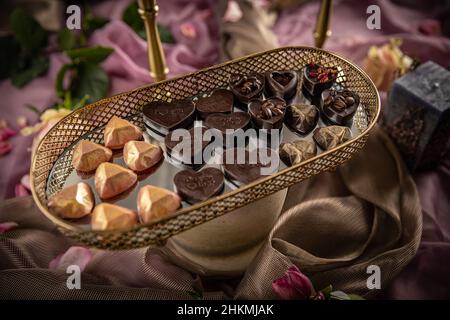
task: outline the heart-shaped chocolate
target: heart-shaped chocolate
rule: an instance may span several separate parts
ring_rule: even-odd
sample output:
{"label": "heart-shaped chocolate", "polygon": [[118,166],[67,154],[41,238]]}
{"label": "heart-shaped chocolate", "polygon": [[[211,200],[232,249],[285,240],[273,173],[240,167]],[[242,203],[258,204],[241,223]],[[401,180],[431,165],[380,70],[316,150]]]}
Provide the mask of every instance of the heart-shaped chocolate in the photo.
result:
{"label": "heart-shaped chocolate", "polygon": [[[184,164],[191,165],[200,165],[204,163],[208,159],[203,159],[203,152],[206,147],[211,141],[204,141],[203,138],[206,128],[202,127],[194,127],[187,131],[188,135],[186,138],[182,135],[176,136],[179,132],[179,130],[175,130],[170,132],[166,137],[164,141],[165,143],[166,149],[169,155],[176,160]],[[199,159],[199,155],[202,161],[200,163],[196,163],[195,159]],[[175,148],[180,150],[174,150]],[[185,151],[189,149],[189,152]]]}
{"label": "heart-shaped chocolate", "polygon": [[205,126],[209,128],[214,128],[220,130],[224,134],[226,134],[226,129],[235,130],[241,129],[245,130],[248,126],[251,118],[249,114],[245,112],[237,112],[229,114],[220,114],[218,113],[209,115],[205,121]]}
{"label": "heart-shaped chocolate", "polygon": [[[228,149],[224,152],[223,159],[223,166],[226,177],[234,184],[238,187],[252,182],[261,178],[267,174],[271,174],[279,168],[276,162],[272,167],[270,160],[273,154],[274,160],[278,161],[278,155],[273,150],[269,149],[261,150],[270,158],[265,161],[259,156],[258,151],[254,150],[250,153],[248,150],[241,148],[234,148],[232,149]],[[262,169],[266,169],[267,172],[263,173]]]}
{"label": "heart-shaped chocolate", "polygon": [[226,89],[218,89],[214,91],[209,96],[205,97],[199,98],[195,104],[198,114],[201,119],[205,119],[208,115],[216,113],[228,113],[232,112],[233,106],[233,93]]}
{"label": "heart-shaped chocolate", "polygon": [[300,134],[305,135],[312,131],[316,125],[319,119],[319,112],[316,106],[312,105],[304,104],[294,104],[287,107],[286,113],[284,121],[290,128]]}
{"label": "heart-shaped chocolate", "polygon": [[359,95],[352,91],[345,89],[341,89],[337,90],[334,88],[330,88],[332,89],[326,90],[322,93],[320,102],[323,113],[322,114],[325,119],[335,124],[342,125],[347,125],[351,120],[355,114],[359,105],[360,101]]}
{"label": "heart-shaped chocolate", "polygon": [[194,122],[195,109],[194,102],[187,100],[182,100],[178,101],[172,102],[155,101],[151,102],[143,107],[143,118],[146,126],[160,134],[165,135],[170,131],[179,128],[187,128]]}
{"label": "heart-shaped chocolate", "polygon": [[237,74],[230,76],[229,83],[230,88],[233,93],[237,99],[238,104],[237,105],[241,107],[245,106],[251,99],[258,98],[262,93],[264,86],[265,81],[265,77],[261,74],[257,73],[252,73],[247,75]]}
{"label": "heart-shaped chocolate", "polygon": [[265,73],[267,91],[270,96],[276,96],[284,99],[288,99],[292,97],[295,93],[298,80],[298,76],[297,72],[293,71],[270,71]]}
{"label": "heart-shaped chocolate", "polygon": [[303,87],[310,95],[314,97],[321,94],[324,90],[329,89],[333,85],[337,78],[338,73],[338,69],[335,67],[324,67],[315,63],[311,63],[305,66],[303,74]]}
{"label": "heart-shaped chocolate", "polygon": [[183,170],[177,173],[174,178],[174,183],[177,191],[183,200],[192,204],[206,200],[221,193],[224,186],[224,176],[221,170],[216,168],[208,167],[197,172],[193,170]]}
{"label": "heart-shaped chocolate", "polygon": [[249,105],[249,110],[252,120],[254,124],[257,129],[281,129],[282,127],[284,117],[286,108],[286,103],[284,99],[276,97],[274,97],[264,100],[252,100]]}

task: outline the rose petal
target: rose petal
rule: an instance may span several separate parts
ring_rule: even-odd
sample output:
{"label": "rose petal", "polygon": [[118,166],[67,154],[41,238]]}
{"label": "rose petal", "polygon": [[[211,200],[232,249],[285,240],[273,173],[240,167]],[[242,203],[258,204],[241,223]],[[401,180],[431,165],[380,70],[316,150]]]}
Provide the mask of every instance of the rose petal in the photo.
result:
{"label": "rose petal", "polygon": [[13,222],[3,222],[5,223],[0,223],[0,234],[3,234],[11,230],[15,229],[18,225],[17,223]]}
{"label": "rose petal", "polygon": [[180,26],[180,30],[183,35],[188,38],[196,38],[197,33],[195,28],[193,24],[188,22],[189,23],[184,23]]}
{"label": "rose petal", "polygon": [[25,174],[27,175],[24,175],[21,179],[20,183],[26,188],[31,191],[30,178],[29,174]]}
{"label": "rose petal", "polygon": [[242,18],[243,14],[238,3],[237,2],[233,0],[229,0],[228,2],[226,11],[223,19],[227,22],[236,22],[238,21]]}
{"label": "rose petal", "polygon": [[25,186],[20,183],[15,185],[15,196],[17,197],[21,197],[28,196],[29,194],[29,192]]}
{"label": "rose petal", "polygon": [[2,129],[8,126],[7,121],[5,119],[1,119],[0,117],[0,129]]}
{"label": "rose petal", "polygon": [[27,118],[24,116],[19,116],[16,121],[19,128],[21,129],[27,126],[28,122]]}
{"label": "rose petal", "polygon": [[288,270],[282,277],[277,279],[272,282],[272,287],[274,292],[282,299],[290,300],[297,299],[309,299],[314,292],[314,289],[311,282],[308,277],[303,274],[296,266],[291,266]]}
{"label": "rose petal", "polygon": [[12,137],[16,135],[18,133],[13,129],[8,127],[4,127],[6,128],[3,128],[0,134],[3,140],[5,141]]}
{"label": "rose petal", "polygon": [[49,269],[53,269],[66,270],[68,266],[73,265],[78,265],[81,271],[83,271],[92,258],[92,254],[90,250],[86,248],[78,246],[72,246],[64,253],[58,256],[52,260],[49,264]]}
{"label": "rose petal", "polygon": [[442,34],[441,24],[440,21],[432,19],[426,19],[421,22],[418,27],[418,31],[425,35],[432,36],[441,36]]}
{"label": "rose petal", "polygon": [[12,149],[11,145],[9,143],[3,142],[0,141],[0,156],[2,156],[8,154]]}

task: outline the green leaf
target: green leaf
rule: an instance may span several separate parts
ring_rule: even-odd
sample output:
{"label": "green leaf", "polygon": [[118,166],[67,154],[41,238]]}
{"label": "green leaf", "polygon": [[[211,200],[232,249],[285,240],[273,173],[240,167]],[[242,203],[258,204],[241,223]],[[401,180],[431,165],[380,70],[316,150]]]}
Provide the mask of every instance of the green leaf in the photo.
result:
{"label": "green leaf", "polygon": [[90,13],[88,13],[85,18],[83,22],[83,29],[86,33],[90,33],[105,26],[109,21],[108,19],[102,17],[98,17],[93,15]]}
{"label": "green leaf", "polygon": [[96,46],[98,47],[84,48],[79,48],[68,50],[67,49],[66,54],[74,61],[81,61],[88,62],[99,63],[106,59],[113,51],[113,49],[108,47],[104,47]]}
{"label": "green leaf", "polygon": [[199,291],[188,291],[188,294],[195,300],[202,300],[203,298],[203,293]]}
{"label": "green leaf", "polygon": [[73,94],[73,98],[81,100],[86,94],[90,97],[86,100],[89,102],[93,102],[98,100],[104,97],[107,93],[109,86],[109,80],[107,75],[100,66],[96,64],[87,62],[83,62],[78,65],[76,78],[74,79],[72,92]]}
{"label": "green leaf", "polygon": [[[123,13],[122,20],[132,28],[141,38],[146,39],[146,36],[144,23],[138,12],[138,5],[136,1],[134,1],[125,9]],[[166,43],[175,43],[175,40],[172,34],[168,28],[158,23],[157,26],[161,41],[161,42]]]}
{"label": "green leaf", "polygon": [[12,84],[19,88],[23,87],[35,78],[47,72],[49,67],[49,61],[48,57],[43,56],[39,56],[31,61],[30,65],[24,69],[13,74],[11,80]]}
{"label": "green leaf", "polygon": [[333,289],[332,285],[330,285],[325,288],[319,291],[323,293],[326,299],[330,299],[330,295]]}
{"label": "green leaf", "polygon": [[62,98],[63,96],[64,98],[65,92],[69,89],[64,88],[64,81],[67,71],[75,69],[76,65],[74,64],[66,64],[62,66],[58,72],[55,84],[55,88],[58,96]]}
{"label": "green leaf", "polygon": [[351,300],[351,298],[347,294],[342,291],[334,291],[330,293],[330,298],[334,300]]}
{"label": "green leaf", "polygon": [[158,30],[158,31],[160,35],[161,42],[165,43],[169,43],[172,44],[176,42],[172,34],[168,28],[160,24],[157,24]]}
{"label": "green leaf", "polygon": [[122,16],[122,20],[132,28],[135,32],[139,33],[139,32],[144,30],[144,23],[138,12],[138,5],[136,1],[133,1],[124,11]]}
{"label": "green leaf", "polygon": [[58,32],[58,42],[60,49],[65,50],[69,50],[75,47],[77,39],[76,38],[75,32],[72,31],[66,28],[64,28]]}
{"label": "green leaf", "polygon": [[9,78],[18,67],[18,61],[19,57],[20,49],[19,45],[13,35],[8,36],[0,37],[0,79]]}
{"label": "green leaf", "polygon": [[47,42],[48,34],[40,25],[35,19],[25,13],[22,9],[18,8],[19,9],[14,10],[10,17],[10,27],[14,34],[16,39],[22,48],[28,53],[35,53],[39,52],[42,48],[46,46]]}
{"label": "green leaf", "polygon": [[41,113],[39,109],[35,106],[28,104],[26,104],[25,107],[31,111],[37,114],[38,115],[42,114]]}

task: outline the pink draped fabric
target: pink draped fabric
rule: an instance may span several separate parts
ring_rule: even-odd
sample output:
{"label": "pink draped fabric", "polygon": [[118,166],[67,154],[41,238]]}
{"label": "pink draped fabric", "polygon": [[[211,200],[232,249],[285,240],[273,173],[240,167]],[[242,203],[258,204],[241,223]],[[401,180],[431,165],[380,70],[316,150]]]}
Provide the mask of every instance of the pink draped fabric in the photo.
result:
{"label": "pink draped fabric", "polygon": [[[163,44],[169,69],[169,77],[194,71],[217,63],[219,55],[219,36],[217,23],[213,14],[213,1],[203,0],[193,1],[179,0],[177,1],[160,1],[160,13],[157,18],[159,22],[170,28],[177,44]],[[89,45],[98,45],[111,47],[115,50],[103,64],[104,69],[108,72],[111,82],[109,96],[151,83],[148,68],[146,42],[122,21],[122,15],[123,11],[131,1],[127,0],[101,2],[93,8],[96,15],[107,17],[111,22],[101,29],[95,31],[89,40]],[[50,68],[47,75],[36,79],[22,89],[15,88],[8,80],[0,82],[0,118],[7,120],[10,125],[14,126],[18,117],[24,115],[33,125],[38,119],[37,115],[24,106],[32,105],[43,111],[55,102],[55,93],[54,84],[57,73],[61,66],[68,59],[62,53],[56,52],[50,55]],[[29,171],[30,165],[30,150],[32,138],[18,135],[9,140],[13,147],[11,152],[7,155],[0,157],[0,199],[14,197],[14,186],[20,182],[21,177]],[[196,31],[195,37],[188,37],[180,32],[180,27],[185,23],[193,25]]]}

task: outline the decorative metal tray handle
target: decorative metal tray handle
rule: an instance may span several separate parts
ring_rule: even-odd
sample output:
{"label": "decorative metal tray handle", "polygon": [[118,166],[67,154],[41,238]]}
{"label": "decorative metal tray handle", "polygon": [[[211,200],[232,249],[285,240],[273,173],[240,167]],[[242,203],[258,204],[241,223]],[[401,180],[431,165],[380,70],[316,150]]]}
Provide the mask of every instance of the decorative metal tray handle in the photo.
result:
{"label": "decorative metal tray handle", "polygon": [[164,53],[161,43],[159,33],[157,27],[156,19],[159,9],[155,0],[138,0],[139,8],[138,10],[141,17],[143,19],[146,31],[148,51],[148,58],[150,71],[150,75],[156,82],[165,80],[169,70],[166,64]]}
{"label": "decorative metal tray handle", "polygon": [[[165,80],[169,70],[166,64],[164,53],[161,43],[157,27],[156,19],[159,9],[159,8],[155,0],[138,0],[139,7],[138,11],[144,22],[147,38],[149,67],[150,71],[150,75],[156,82]],[[332,10],[333,0],[323,0],[317,17],[315,29],[313,34],[315,42],[315,46],[318,48],[322,48],[326,40],[331,34],[329,27]]]}

